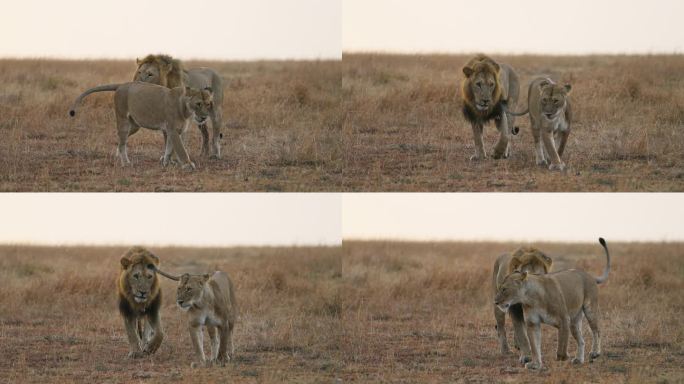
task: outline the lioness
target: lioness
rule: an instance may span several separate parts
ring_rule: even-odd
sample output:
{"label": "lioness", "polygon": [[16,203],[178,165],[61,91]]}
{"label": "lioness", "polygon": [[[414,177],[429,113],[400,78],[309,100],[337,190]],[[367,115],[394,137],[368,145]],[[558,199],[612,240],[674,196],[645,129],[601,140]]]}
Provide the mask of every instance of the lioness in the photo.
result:
{"label": "lioness", "polygon": [[528,109],[535,146],[536,165],[549,165],[549,170],[563,170],[565,165],[561,160],[571,128],[571,107],[568,97],[571,90],[571,84],[561,86],[546,78],[537,78],[530,83],[528,94]]}
{"label": "lioness", "polygon": [[162,165],[166,167],[173,152],[182,163],[184,169],[194,169],[195,165],[190,159],[180,136],[186,131],[190,117],[194,117],[195,121],[202,123],[206,121],[212,101],[212,94],[211,89],[197,90],[178,88],[171,89],[152,84],[137,82],[105,85],[92,88],[84,92],[76,99],[69,112],[71,116],[75,115],[76,108],[85,97],[96,92],[115,91],[114,102],[119,140],[118,151],[123,166],[129,165],[130,161],[127,154],[127,140],[130,135],[138,131],[140,127],[164,131],[169,140],[167,140],[164,154],[161,159]]}
{"label": "lioness", "polygon": [[558,338],[557,360],[567,360],[568,331],[570,331],[578,344],[576,356],[572,362],[581,365],[584,361],[584,343],[581,326],[582,314],[587,317],[592,333],[592,349],[589,359],[594,360],[601,355],[601,340],[599,321],[598,285],[606,281],[610,270],[610,255],[605,241],[602,237],[599,240],[605,251],[607,262],[602,276],[594,277],[581,270],[573,269],[542,275],[536,275],[525,272],[515,272],[507,276],[499,288],[495,297],[495,304],[504,311],[508,310],[511,306],[520,303],[523,307],[527,332],[532,353],[532,361],[525,364],[527,369],[538,369],[542,368],[541,349],[541,323],[552,325],[559,329]]}
{"label": "lioness", "polygon": [[483,124],[494,119],[497,128],[500,132],[500,138],[493,151],[493,158],[507,158],[510,153],[510,145],[509,140],[514,128],[515,116],[506,113],[508,105],[516,105],[519,95],[519,80],[517,75],[511,67],[505,64],[499,64],[487,56],[480,54],[469,61],[462,69],[465,76],[462,82],[463,115],[472,125],[476,153],[470,160],[485,159],[487,155],[484,148],[483,137]]}
{"label": "lioness", "polygon": [[[204,366],[214,363],[224,365],[234,353],[232,335],[237,316],[237,306],[233,284],[227,274],[217,270],[213,275],[206,274],[202,275],[195,275],[183,274],[180,278],[177,294],[177,304],[182,310],[187,312],[187,316],[191,340],[200,364],[190,364],[194,367],[198,365]],[[211,347],[211,357],[207,362],[203,348],[203,329],[206,325],[210,339]]]}
{"label": "lioness", "polygon": [[159,347],[164,337],[159,312],[161,304],[161,291],[155,271],[159,264],[159,258],[144,248],[140,247],[132,247],[120,259],[120,270],[117,287],[119,303],[119,310],[123,318],[129,344],[129,358],[139,358],[145,355],[154,353]]}
{"label": "lioness", "polygon": [[[212,124],[211,158],[221,158],[220,145],[222,122],[223,85],[221,77],[214,69],[203,67],[184,70],[182,62],[167,55],[149,55],[142,59],[136,59],[137,68],[132,81],[141,81],[159,85],[170,88],[179,87],[187,87],[200,90],[208,87],[214,90],[213,98],[214,102],[209,109],[209,114]],[[202,155],[209,155],[209,136],[206,123],[197,123],[202,135]]]}
{"label": "lioness", "polygon": [[[534,247],[521,247],[511,254],[507,253],[498,257],[494,265],[493,276],[494,295],[507,276],[515,271],[542,274],[548,273],[552,265],[552,259],[536,248]],[[521,304],[516,304],[511,306],[508,310],[514,326],[514,338],[516,347],[520,349],[520,359],[521,363],[529,362],[530,348],[524,326],[523,308]],[[494,313],[496,321],[496,327],[502,355],[510,352],[507,341],[505,326],[505,316],[506,312],[501,310],[497,305],[494,305]]]}

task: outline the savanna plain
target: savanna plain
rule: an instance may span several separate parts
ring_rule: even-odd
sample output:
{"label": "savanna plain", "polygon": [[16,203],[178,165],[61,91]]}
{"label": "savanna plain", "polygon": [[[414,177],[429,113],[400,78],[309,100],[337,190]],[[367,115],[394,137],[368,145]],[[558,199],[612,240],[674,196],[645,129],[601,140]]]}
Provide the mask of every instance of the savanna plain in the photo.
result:
{"label": "savanna plain", "polygon": [[188,173],[177,167],[162,168],[159,159],[163,151],[163,135],[158,131],[142,129],[128,140],[131,167],[121,168],[116,152],[117,136],[112,91],[88,96],[76,117],[67,116],[70,105],[81,92],[98,85],[131,81],[136,70],[136,61],[73,61],[0,59],[0,135],[0,190],[7,191],[302,191],[339,190],[342,182],[341,116],[340,103],[341,65],[339,61],[185,62],[185,68],[205,66],[215,69],[224,81],[222,160],[212,160],[201,156],[201,133],[194,124],[188,129],[186,147],[198,170]]}
{"label": "savanna plain", "polygon": [[[570,83],[573,88],[570,96],[574,121],[563,159],[567,166],[565,172],[551,172],[535,164],[529,117],[516,118],[521,133],[512,139],[511,158],[473,162],[468,159],[475,153],[471,127],[463,117],[460,84],[464,76],[461,68],[473,55],[421,55],[343,54],[342,98],[344,114],[344,190],[358,191],[684,191],[684,76],[684,55],[622,56],[511,56],[491,55],[494,60],[511,65],[519,74],[521,85],[519,103],[511,109],[518,111],[526,109],[528,83],[537,76],[548,76],[560,83]],[[492,122],[485,126],[485,147],[490,155],[499,133]]]}
{"label": "savanna plain", "polygon": [[[126,247],[46,247],[2,246],[0,250],[0,341],[0,383],[17,383],[70,382],[74,383],[187,382],[307,383],[332,381],[342,368],[339,350],[339,332],[342,307],[341,290],[341,247],[205,248],[148,248],[160,257],[162,268],[171,273],[200,273],[222,270],[229,274],[234,284],[240,314],[234,331],[235,358],[224,367],[190,369],[190,362],[195,358],[184,314],[175,305],[176,282],[160,277],[162,293],[161,317],[166,336],[160,348],[154,355],[134,360],[127,358],[128,346],[122,319],[118,312],[116,285],[120,258]],[[206,335],[204,351],[209,351]]]}
{"label": "savanna plain", "polygon": [[[507,382],[543,383],[676,383],[684,381],[684,329],[681,318],[684,308],[681,293],[684,288],[684,243],[615,243],[607,239],[612,258],[612,269],[607,282],[599,286],[600,318],[603,341],[603,354],[595,361],[577,367],[568,361],[555,362],[557,329],[542,325],[542,359],[548,368],[539,372],[529,372],[518,363],[517,353],[501,356],[496,334],[493,307],[492,268],[497,255],[515,250],[521,243],[422,243],[345,241],[342,267],[344,284],[341,351],[344,361],[341,377],[349,381],[371,382],[478,383]],[[602,273],[606,260],[601,245],[591,244],[533,243],[555,261],[551,271],[579,267],[596,276]],[[584,333],[588,356],[592,333],[584,320]],[[508,343],[513,346],[512,322],[507,316]],[[574,356],[576,345],[571,337],[568,354]]]}

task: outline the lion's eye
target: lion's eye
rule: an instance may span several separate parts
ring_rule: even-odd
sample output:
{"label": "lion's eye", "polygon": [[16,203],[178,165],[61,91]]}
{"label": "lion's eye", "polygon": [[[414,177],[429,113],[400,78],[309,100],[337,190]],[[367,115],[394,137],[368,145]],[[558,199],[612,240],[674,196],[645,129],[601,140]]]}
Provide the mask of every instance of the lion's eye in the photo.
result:
{"label": "lion's eye", "polygon": [[479,88],[483,87],[482,86],[482,82],[476,82],[476,86]]}
{"label": "lion's eye", "polygon": [[190,292],[191,290],[192,289],[188,287],[184,290],[187,292]]}

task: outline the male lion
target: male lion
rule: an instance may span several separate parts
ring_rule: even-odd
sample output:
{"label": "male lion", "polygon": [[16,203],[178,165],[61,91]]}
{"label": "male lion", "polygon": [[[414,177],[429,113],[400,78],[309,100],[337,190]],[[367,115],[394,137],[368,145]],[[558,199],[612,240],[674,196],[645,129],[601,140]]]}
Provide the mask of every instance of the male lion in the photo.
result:
{"label": "male lion", "polygon": [[[234,353],[232,335],[238,312],[234,288],[232,282],[226,273],[217,270],[213,275],[206,274],[200,275],[183,274],[180,278],[166,274],[164,275],[180,282],[177,291],[177,304],[183,311],[187,312],[187,316],[191,340],[200,364],[191,363],[191,366],[204,366],[214,363],[224,365]],[[211,357],[207,362],[203,348],[203,329],[206,325],[210,339],[211,347]]]}
{"label": "male lion", "polygon": [[118,151],[123,166],[129,165],[130,161],[127,154],[127,140],[129,136],[138,131],[140,127],[156,130],[162,130],[169,139],[166,141],[165,152],[161,159],[163,167],[168,164],[172,153],[182,162],[185,169],[194,169],[195,165],[190,159],[180,136],[186,131],[189,120],[192,116],[199,124],[206,121],[213,98],[211,90],[185,90],[179,87],[171,89],[156,85],[138,82],[105,85],[92,88],[84,92],[76,99],[69,112],[71,116],[75,115],[76,108],[85,97],[96,92],[115,91],[114,102],[119,140]]}
{"label": "male lion", "polygon": [[[527,272],[537,274],[543,274],[548,273],[552,265],[552,259],[536,248],[534,247],[522,247],[510,254],[506,253],[498,257],[494,265],[493,280],[493,285],[495,294],[503,282],[506,276],[516,271],[521,272]],[[520,362],[523,363],[529,361],[530,349],[524,326],[523,308],[519,303],[511,306],[508,310],[514,326],[514,338],[516,347],[520,349]],[[505,326],[505,316],[506,312],[501,310],[497,305],[494,305],[494,312],[497,325],[496,326],[500,347],[501,353],[506,354],[510,352],[507,341]]]}
{"label": "male lion", "polygon": [[509,157],[510,151],[510,145],[509,140],[512,133],[517,134],[517,128],[514,129],[514,116],[506,113],[508,105],[516,105],[519,94],[519,80],[517,75],[511,67],[505,64],[499,64],[487,56],[480,54],[469,61],[463,68],[464,78],[462,84],[463,112],[465,119],[471,122],[474,138],[476,153],[470,160],[486,159],[487,155],[484,148],[483,137],[483,125],[494,118],[497,129],[500,131],[500,138],[493,151],[493,157],[497,159]]}
{"label": "male lion", "polygon": [[522,304],[525,315],[525,321],[532,354],[532,361],[525,364],[527,369],[538,369],[542,368],[541,349],[541,323],[552,325],[559,329],[558,338],[557,360],[567,360],[568,331],[570,331],[578,344],[576,356],[572,362],[581,365],[584,361],[584,341],[582,335],[582,314],[587,317],[592,333],[592,349],[589,359],[594,360],[601,355],[601,338],[599,324],[598,284],[607,281],[610,268],[610,257],[607,245],[603,238],[598,238],[605,251],[607,262],[602,276],[595,277],[581,270],[573,269],[542,275],[536,275],[525,272],[515,272],[507,276],[499,288],[495,297],[495,304],[504,311],[516,304]]}
{"label": "male lion", "polygon": [[[194,68],[185,70],[180,60],[171,57],[167,55],[149,55],[141,60],[137,58],[136,62],[138,67],[132,80],[156,84],[169,88],[182,87],[188,87],[196,90],[211,88],[214,92],[213,99],[214,103],[210,106],[209,113],[212,123],[212,131],[211,158],[220,158],[220,144],[222,124],[222,114],[221,109],[223,101],[223,89],[222,80],[219,74],[211,68]],[[202,154],[205,156],[209,154],[209,137],[206,122],[198,123],[198,127],[202,134]]]}
{"label": "male lion", "polygon": [[154,353],[159,347],[164,337],[159,312],[161,304],[161,291],[155,271],[159,264],[159,258],[144,248],[140,247],[132,247],[120,259],[121,267],[117,286],[120,312],[123,317],[129,343],[129,358],[139,358],[145,355]]}

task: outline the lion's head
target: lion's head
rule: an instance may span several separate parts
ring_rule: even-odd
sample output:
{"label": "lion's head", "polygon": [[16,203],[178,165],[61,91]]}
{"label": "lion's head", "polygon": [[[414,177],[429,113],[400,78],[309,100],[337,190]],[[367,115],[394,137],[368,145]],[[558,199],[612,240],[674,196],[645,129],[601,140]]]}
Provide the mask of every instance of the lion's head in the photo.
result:
{"label": "lion's head", "polygon": [[159,292],[159,283],[155,272],[159,264],[159,258],[144,248],[135,246],[128,250],[120,259],[121,268],[119,280],[120,293],[124,295],[130,302],[134,302],[140,305],[146,303],[155,298]]}
{"label": "lion's head", "polygon": [[528,272],[522,272],[516,271],[507,276],[497,290],[495,297],[494,302],[501,310],[505,312],[509,309],[511,305],[517,304],[521,302],[520,294],[520,290],[528,276]]}
{"label": "lion's head", "polygon": [[196,303],[201,302],[204,294],[204,286],[211,276],[209,274],[197,275],[190,275],[186,273],[181,276],[177,290],[177,304],[182,310],[187,311]]}
{"label": "lion's head", "polygon": [[548,120],[554,120],[558,115],[564,111],[567,102],[567,98],[572,88],[570,84],[566,84],[562,86],[548,80],[544,80],[540,84],[541,97],[540,98],[542,117]]}
{"label": "lion's head", "polygon": [[199,124],[205,124],[213,107],[213,90],[208,86],[207,88],[200,90],[189,88],[185,88],[185,102],[190,111],[193,113],[195,121]]}
{"label": "lion's head", "polygon": [[544,274],[548,273],[552,265],[552,259],[535,247],[521,247],[514,252],[510,261],[508,273],[519,272],[523,272],[537,274]]}
{"label": "lion's head", "polygon": [[133,81],[140,81],[160,85],[169,88],[173,88],[183,86],[182,74],[183,68],[182,64],[179,60],[167,55],[149,55],[142,59],[135,59],[138,67],[134,76]]}
{"label": "lion's head", "polygon": [[463,83],[463,92],[464,102],[480,114],[484,114],[491,111],[500,101],[502,94],[502,89],[499,75],[500,65],[488,57],[483,55],[479,55],[463,66],[463,72],[466,77]]}

